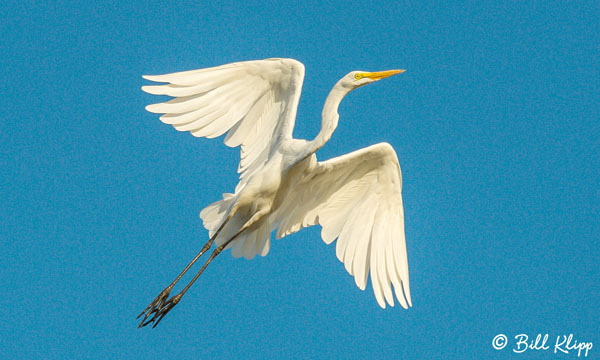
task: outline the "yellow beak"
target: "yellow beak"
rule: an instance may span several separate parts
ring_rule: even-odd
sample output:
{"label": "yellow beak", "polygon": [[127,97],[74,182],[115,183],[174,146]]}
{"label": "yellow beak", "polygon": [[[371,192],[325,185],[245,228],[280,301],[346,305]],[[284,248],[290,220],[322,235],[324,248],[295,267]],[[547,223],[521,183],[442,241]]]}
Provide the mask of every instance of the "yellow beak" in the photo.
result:
{"label": "yellow beak", "polygon": [[398,74],[405,72],[406,70],[400,69],[402,70],[392,70],[377,72],[364,73],[363,76],[369,78],[373,80],[378,80],[392,76]]}

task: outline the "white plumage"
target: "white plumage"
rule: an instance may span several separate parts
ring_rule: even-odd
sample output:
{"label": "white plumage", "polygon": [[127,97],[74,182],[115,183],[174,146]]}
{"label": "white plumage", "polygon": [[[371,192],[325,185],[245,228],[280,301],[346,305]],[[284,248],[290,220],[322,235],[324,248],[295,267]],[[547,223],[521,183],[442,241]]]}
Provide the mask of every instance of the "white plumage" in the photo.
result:
{"label": "white plumage", "polygon": [[[315,154],[330,138],[338,123],[337,109],[343,97],[353,89],[404,71],[396,70],[377,72],[353,71],[342,78],[330,92],[323,109],[321,130],[315,139],[310,141],[291,138],[304,76],[304,65],[293,59],[269,59],[234,63],[216,67],[156,76],[143,76],[147,80],[168,83],[164,85],[143,86],[143,90],[151,94],[173,96],[173,100],[147,106],[147,111],[164,114],[159,119],[180,131],[187,131],[198,137],[212,138],[227,134],[224,141],[230,147],[241,147],[239,168],[240,180],[233,193],[225,193],[222,199],[203,209],[200,215],[211,239],[183,273],[215,242],[217,247],[202,269],[181,293],[167,301],[170,292],[181,275],[140,315],[147,313],[140,326],[156,321],[154,327],[178,301],[208,264],[224,248],[230,248],[233,256],[251,259],[257,254],[265,256],[270,248],[270,233],[276,230],[276,237],[280,238],[317,223],[322,226],[321,236],[328,245],[337,239],[336,254],[360,289],[365,289],[369,273],[377,303],[385,309],[386,303],[394,305],[393,287],[396,298],[404,308],[411,306],[401,191],[402,176],[396,155],[390,144],[381,143],[323,162],[318,162]],[[153,313],[154,317],[145,323],[146,318]]]}

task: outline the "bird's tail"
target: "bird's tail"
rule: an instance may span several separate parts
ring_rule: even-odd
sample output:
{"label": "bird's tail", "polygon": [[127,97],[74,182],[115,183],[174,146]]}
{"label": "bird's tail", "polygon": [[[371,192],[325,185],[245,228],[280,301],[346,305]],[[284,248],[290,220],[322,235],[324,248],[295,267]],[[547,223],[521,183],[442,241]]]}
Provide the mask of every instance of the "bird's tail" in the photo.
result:
{"label": "bird's tail", "polygon": [[221,226],[226,219],[234,203],[236,198],[234,194],[228,193],[223,194],[223,199],[216,202],[210,205],[203,209],[200,213],[200,218],[202,219],[204,227],[209,231],[209,237],[212,237],[214,234]]}
{"label": "bird's tail", "polygon": [[[227,219],[237,198],[234,194],[224,193],[223,199],[212,204],[203,209],[200,213],[200,217],[203,221],[203,225],[209,232],[211,238],[226,220],[228,222],[220,233],[215,241],[217,246],[221,245],[234,235],[237,231],[248,219],[240,218],[241,214],[232,214],[229,220]],[[270,234],[272,230],[269,222],[264,222],[258,227],[244,232],[226,247],[226,249],[231,249],[233,257],[244,257],[247,259],[253,259],[257,254],[264,256],[269,252],[270,246]]]}

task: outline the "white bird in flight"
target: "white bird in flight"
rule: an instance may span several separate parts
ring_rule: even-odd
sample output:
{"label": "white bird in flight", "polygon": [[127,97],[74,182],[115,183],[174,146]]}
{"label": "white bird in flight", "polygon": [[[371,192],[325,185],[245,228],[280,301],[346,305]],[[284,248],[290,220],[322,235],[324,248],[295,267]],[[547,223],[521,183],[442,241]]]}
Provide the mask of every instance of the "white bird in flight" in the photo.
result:
{"label": "white bird in flight", "polygon": [[[181,131],[188,131],[196,137],[214,138],[227,133],[224,142],[229,147],[241,146],[241,158],[238,169],[239,182],[233,193],[223,194],[223,198],[202,210],[200,216],[211,237],[197,255],[177,277],[138,317],[144,316],[139,327],[154,323],[154,328],[176,304],[214,258],[224,249],[230,249],[233,256],[251,259],[257,254],[264,256],[269,252],[271,233],[275,230],[278,239],[312,225],[322,225],[321,237],[328,245],[337,239],[336,254],[360,289],[364,290],[370,273],[372,286],[377,302],[384,309],[387,303],[394,305],[392,286],[398,301],[404,309],[411,305],[401,190],[401,172],[395,150],[387,143],[376,144],[326,161],[318,161],[315,154],[330,138],[339,123],[338,107],[343,97],[356,88],[402,72],[398,70],[376,72],[352,71],[340,79],[331,90],[324,104],[321,130],[313,140],[293,139],[292,134],[305,72],[303,64],[295,60],[275,58],[265,60],[238,62],[215,67],[155,76],[143,76],[147,80],[169,84],[141,87],[149,94],[173,96],[173,100],[147,106],[147,111],[164,114],[159,119]],[[201,269],[181,292],[169,299],[173,287],[200,257],[213,246],[214,242],[216,247]]]}

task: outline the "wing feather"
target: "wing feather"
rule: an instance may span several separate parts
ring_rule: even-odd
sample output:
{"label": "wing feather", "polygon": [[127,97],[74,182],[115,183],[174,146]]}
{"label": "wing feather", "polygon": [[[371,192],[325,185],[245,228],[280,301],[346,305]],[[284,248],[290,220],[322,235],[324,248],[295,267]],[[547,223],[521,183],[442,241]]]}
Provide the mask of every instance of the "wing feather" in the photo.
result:
{"label": "wing feather", "polygon": [[250,173],[261,165],[281,140],[291,138],[298,103],[304,76],[304,66],[298,61],[291,59],[268,59],[233,63],[216,67],[162,75],[144,76],[147,80],[168,84],[143,86],[142,90],[153,95],[166,95],[175,97],[166,102],[149,105],[145,108],[150,112],[164,114],[159,118],[165,123],[170,124],[180,131],[188,131],[196,137],[214,138],[227,133],[224,141],[227,146],[234,147],[241,146],[239,171],[241,187],[247,177],[245,173]]}
{"label": "wing feather", "polygon": [[362,232],[356,233],[361,237],[357,239],[357,247],[354,256],[352,267],[352,273],[354,276],[356,285],[363,290],[365,287],[368,274],[367,257],[363,254],[367,254],[371,241],[365,240],[372,236],[373,223],[374,223],[376,212],[370,209],[366,209],[365,214],[369,217],[368,221],[363,228]]}
{"label": "wing feather", "polygon": [[328,244],[337,239],[336,255],[350,274],[354,276],[357,286],[364,290],[369,275],[377,303],[383,308],[388,304],[394,307],[394,294],[403,308],[411,306],[410,298],[401,191],[401,172],[395,152],[389,144],[384,143],[371,146],[324,162],[309,161],[297,170],[290,171],[287,188],[282,195],[282,204],[276,211],[273,223],[278,224],[277,234],[278,238],[297,231],[303,227],[318,223],[322,226],[321,237]]}
{"label": "wing feather", "polygon": [[240,68],[243,68],[247,62],[239,62],[233,63],[215,67],[179,72],[161,75],[144,75],[143,78],[150,81],[167,83],[184,86],[191,86],[200,83],[205,83],[217,81],[227,78],[228,76],[235,75]]}
{"label": "wing feather", "polygon": [[[225,140],[226,146],[235,147],[241,145],[245,138],[256,123],[259,122],[264,113],[268,113],[271,109],[270,108],[272,101],[270,97],[270,92],[265,92],[257,101],[255,106],[249,110],[246,116],[249,120],[238,123],[228,134]],[[256,122],[252,121],[250,119],[256,119]],[[249,140],[254,139],[251,136]]]}

